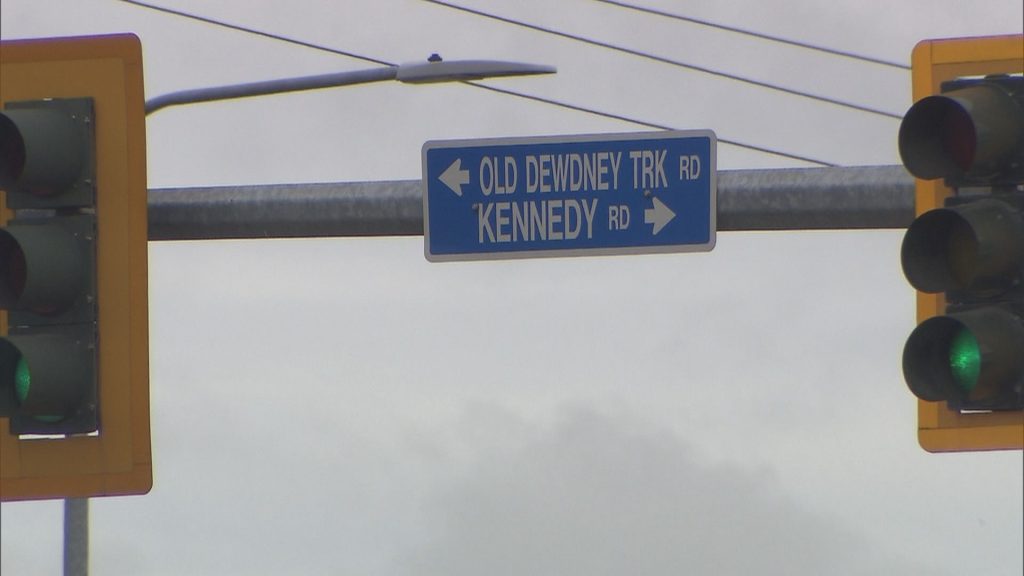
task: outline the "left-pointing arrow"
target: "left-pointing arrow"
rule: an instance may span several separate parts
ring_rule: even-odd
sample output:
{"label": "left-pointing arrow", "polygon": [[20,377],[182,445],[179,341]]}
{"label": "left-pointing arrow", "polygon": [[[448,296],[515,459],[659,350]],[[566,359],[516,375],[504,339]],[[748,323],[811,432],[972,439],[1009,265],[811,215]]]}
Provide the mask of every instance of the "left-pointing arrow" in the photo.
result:
{"label": "left-pointing arrow", "polygon": [[461,186],[469,182],[469,171],[461,169],[461,159],[457,159],[439,176],[439,180],[449,188],[457,195],[461,197],[462,193]]}
{"label": "left-pointing arrow", "polygon": [[657,235],[669,222],[675,218],[676,214],[661,201],[657,197],[653,197],[653,208],[648,208],[644,210],[644,221],[648,224],[653,224],[653,228],[652,235]]}

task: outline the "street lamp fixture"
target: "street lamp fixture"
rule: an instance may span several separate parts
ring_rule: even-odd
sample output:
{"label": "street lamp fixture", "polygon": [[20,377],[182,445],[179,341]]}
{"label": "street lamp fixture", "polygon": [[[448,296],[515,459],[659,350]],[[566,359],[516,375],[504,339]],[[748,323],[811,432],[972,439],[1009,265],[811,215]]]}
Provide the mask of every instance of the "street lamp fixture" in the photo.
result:
{"label": "street lamp fixture", "polygon": [[163,108],[178,105],[255,96],[395,80],[410,84],[423,84],[447,82],[456,82],[503,77],[550,74],[557,73],[554,66],[491,60],[442,61],[434,56],[429,62],[389,66],[378,68],[231,85],[201,88],[174,92],[155,97],[146,101],[145,106],[146,115],[150,115]]}

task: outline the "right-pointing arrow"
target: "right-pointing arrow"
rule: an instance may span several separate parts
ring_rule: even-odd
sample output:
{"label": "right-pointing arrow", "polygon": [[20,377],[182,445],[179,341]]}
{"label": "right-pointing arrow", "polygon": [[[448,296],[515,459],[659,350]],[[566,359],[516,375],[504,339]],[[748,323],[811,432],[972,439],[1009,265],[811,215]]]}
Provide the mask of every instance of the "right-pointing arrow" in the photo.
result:
{"label": "right-pointing arrow", "polygon": [[646,224],[653,224],[653,235],[657,235],[665,225],[675,218],[676,214],[656,197],[653,197],[653,208],[647,208],[644,212],[644,220]]}
{"label": "right-pointing arrow", "polygon": [[439,180],[449,188],[456,194],[461,197],[462,193],[461,186],[469,182],[469,171],[461,169],[461,159],[457,158],[439,177]]}

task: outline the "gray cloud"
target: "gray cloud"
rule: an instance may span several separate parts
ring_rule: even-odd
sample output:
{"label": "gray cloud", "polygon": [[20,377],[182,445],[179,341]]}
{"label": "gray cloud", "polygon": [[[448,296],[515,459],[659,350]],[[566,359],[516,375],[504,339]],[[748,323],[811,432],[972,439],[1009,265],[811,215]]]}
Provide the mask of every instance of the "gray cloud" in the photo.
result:
{"label": "gray cloud", "polygon": [[[428,524],[434,532],[431,542],[407,559],[407,573],[457,575],[468,574],[646,574],[894,574],[935,573],[919,565],[912,565],[787,497],[771,470],[713,463],[667,432],[619,415],[614,418],[586,409],[569,410],[551,427],[535,432],[514,417],[491,408],[477,407],[482,413],[469,418],[464,433],[475,443],[476,455],[456,479],[438,491],[425,510]],[[482,438],[473,430],[490,429]]]}

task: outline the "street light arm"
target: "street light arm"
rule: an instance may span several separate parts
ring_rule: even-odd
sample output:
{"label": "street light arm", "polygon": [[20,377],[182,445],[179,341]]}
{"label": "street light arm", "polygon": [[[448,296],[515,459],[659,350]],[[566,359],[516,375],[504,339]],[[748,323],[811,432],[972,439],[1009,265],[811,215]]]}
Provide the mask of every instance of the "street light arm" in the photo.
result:
{"label": "street light arm", "polygon": [[326,74],[178,91],[155,97],[146,101],[145,106],[146,115],[150,115],[161,109],[169,106],[281,93],[394,80],[414,84],[463,81],[489,78],[556,73],[556,69],[550,66],[491,60],[467,60],[461,61],[419,63]]}
{"label": "street light arm", "polygon": [[146,115],[150,115],[163,108],[176,105],[222,100],[350,85],[395,80],[398,72],[398,66],[388,66],[379,68],[273,80],[241,84],[201,88],[174,92],[155,97],[146,101],[145,106]]}

